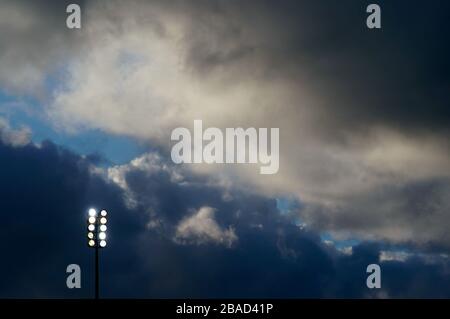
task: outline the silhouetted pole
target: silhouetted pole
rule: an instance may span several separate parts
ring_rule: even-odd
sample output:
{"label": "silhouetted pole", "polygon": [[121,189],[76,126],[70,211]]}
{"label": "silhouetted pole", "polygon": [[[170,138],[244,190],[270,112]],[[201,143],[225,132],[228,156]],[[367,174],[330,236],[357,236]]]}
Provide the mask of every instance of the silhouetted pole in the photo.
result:
{"label": "silhouetted pole", "polygon": [[99,248],[105,248],[107,244],[106,240],[107,222],[107,214],[106,210],[102,210],[99,216],[94,208],[89,209],[88,226],[88,231],[87,235],[88,239],[88,247],[95,249],[95,299],[99,299]]}
{"label": "silhouetted pole", "polygon": [[[97,242],[95,246],[95,299],[99,299],[99,243]],[[99,223],[97,218],[96,229],[96,236],[98,239],[98,232],[99,234],[98,227]]]}

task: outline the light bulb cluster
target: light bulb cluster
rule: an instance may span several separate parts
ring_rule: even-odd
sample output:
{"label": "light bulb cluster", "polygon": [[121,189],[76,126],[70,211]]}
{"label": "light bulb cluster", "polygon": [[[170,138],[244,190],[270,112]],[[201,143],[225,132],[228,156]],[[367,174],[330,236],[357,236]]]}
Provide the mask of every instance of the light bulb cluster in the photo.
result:
{"label": "light bulb cluster", "polygon": [[102,248],[106,247],[107,241],[106,243],[107,217],[107,213],[105,210],[101,210],[99,215],[95,209],[91,208],[88,213],[89,214],[88,221],[88,231],[87,235],[88,239],[88,247],[98,247]]}

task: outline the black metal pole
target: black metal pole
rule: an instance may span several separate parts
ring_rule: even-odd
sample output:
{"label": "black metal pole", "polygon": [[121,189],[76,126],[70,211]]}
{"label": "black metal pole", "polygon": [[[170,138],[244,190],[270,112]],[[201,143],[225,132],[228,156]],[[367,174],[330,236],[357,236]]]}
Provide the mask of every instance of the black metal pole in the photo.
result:
{"label": "black metal pole", "polygon": [[99,232],[98,230],[99,226],[98,219],[100,218],[97,218],[96,225],[96,230],[95,228],[96,233],[95,242],[95,299],[99,299],[99,246],[98,248],[99,244],[98,236]]}

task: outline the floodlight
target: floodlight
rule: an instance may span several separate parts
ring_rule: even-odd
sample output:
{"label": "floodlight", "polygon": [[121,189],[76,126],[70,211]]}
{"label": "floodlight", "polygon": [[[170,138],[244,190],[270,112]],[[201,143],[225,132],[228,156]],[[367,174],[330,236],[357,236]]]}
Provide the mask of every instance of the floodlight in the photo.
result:
{"label": "floodlight", "polygon": [[106,210],[100,210],[98,214],[94,208],[90,208],[88,211],[88,216],[87,220],[89,224],[87,228],[88,230],[87,235],[88,241],[88,245],[90,248],[94,248],[95,256],[95,298],[99,300],[99,252],[100,248],[106,247],[107,243],[106,241],[107,219],[106,217],[108,214]]}

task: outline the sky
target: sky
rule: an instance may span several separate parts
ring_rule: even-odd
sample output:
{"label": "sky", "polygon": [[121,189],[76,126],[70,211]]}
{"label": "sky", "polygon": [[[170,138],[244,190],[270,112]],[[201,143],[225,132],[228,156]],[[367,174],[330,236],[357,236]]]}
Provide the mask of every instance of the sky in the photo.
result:
{"label": "sky", "polygon": [[[101,251],[102,297],[117,298],[450,298],[450,138],[450,53],[448,15],[449,1],[376,1],[382,9],[382,29],[367,29],[367,1],[230,1],[212,0],[190,1],[78,1],[82,14],[82,29],[66,28],[66,6],[74,1],[0,1],[0,209],[1,263],[0,298],[91,298],[93,293],[93,250],[86,246],[86,218],[89,207],[104,208],[109,211],[108,246]],[[261,175],[253,165],[199,164],[174,164],[171,158],[171,132],[178,127],[192,128],[195,119],[201,119],[205,127],[280,128],[280,168],[275,175]],[[82,269],[82,288],[66,288],[66,266],[75,263]],[[382,288],[368,289],[366,267],[375,263],[381,266]]]}

